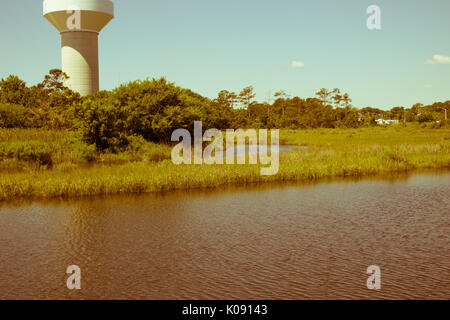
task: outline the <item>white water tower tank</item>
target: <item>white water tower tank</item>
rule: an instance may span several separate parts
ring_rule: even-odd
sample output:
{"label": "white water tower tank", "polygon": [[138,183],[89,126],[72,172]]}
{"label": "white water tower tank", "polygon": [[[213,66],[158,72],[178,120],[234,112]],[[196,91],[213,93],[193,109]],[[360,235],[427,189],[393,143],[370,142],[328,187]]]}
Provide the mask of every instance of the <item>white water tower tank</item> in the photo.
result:
{"label": "white water tower tank", "polygon": [[114,17],[114,4],[109,0],[44,0],[43,5],[43,11],[44,17],[61,33],[62,63],[62,71],[68,75],[69,79],[66,84],[68,87],[84,96],[95,92],[99,90],[99,72],[98,49],[98,34]]}

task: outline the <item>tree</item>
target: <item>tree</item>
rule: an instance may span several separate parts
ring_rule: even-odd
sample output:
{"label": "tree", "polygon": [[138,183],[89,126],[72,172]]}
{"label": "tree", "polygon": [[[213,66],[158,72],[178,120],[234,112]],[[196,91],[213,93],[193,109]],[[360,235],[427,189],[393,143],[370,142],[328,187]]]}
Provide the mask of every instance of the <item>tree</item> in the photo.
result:
{"label": "tree", "polygon": [[341,93],[340,89],[336,88],[332,91],[333,97],[332,95],[331,99],[334,103],[336,108],[340,107],[343,97],[341,94]]}
{"label": "tree", "polygon": [[352,106],[351,105],[352,100],[346,92],[342,97],[341,99],[341,103],[343,106],[345,110],[345,115],[347,118],[348,113]]}
{"label": "tree", "polygon": [[20,105],[6,104],[0,103],[0,128],[27,128],[31,126],[31,121],[26,108]]}
{"label": "tree", "polygon": [[218,105],[224,109],[233,109],[234,105],[237,101],[237,96],[234,92],[230,92],[226,90],[223,90],[219,92],[218,97],[214,100],[212,101],[214,102]]}
{"label": "tree", "polygon": [[429,113],[421,113],[417,118],[419,123],[430,122],[434,120],[433,115]]}
{"label": "tree", "polygon": [[0,82],[0,103],[4,103],[11,104],[26,106],[28,104],[28,100],[30,96],[30,90],[27,86],[25,82],[18,77],[14,75],[10,75],[7,79],[2,79]]}
{"label": "tree", "polygon": [[290,96],[284,90],[280,90],[274,94],[274,96],[276,99],[274,103],[274,105],[277,104],[281,107],[281,117],[283,118],[285,114],[286,104],[286,100],[289,99]]}
{"label": "tree", "polygon": [[283,90],[279,90],[281,91],[276,92],[274,95],[275,98],[288,99],[290,97],[289,94],[288,94]]}
{"label": "tree", "polygon": [[61,70],[59,69],[51,69],[48,75],[46,75],[43,81],[37,86],[41,89],[50,91],[51,92],[59,91],[60,92],[64,91],[69,88],[65,86],[64,87],[64,82],[66,82],[69,78],[69,76]]}
{"label": "tree", "polygon": [[352,100],[346,92],[342,97],[342,103],[345,108],[351,107],[351,104]]}
{"label": "tree", "polygon": [[401,120],[399,119],[403,118],[405,111],[403,106],[399,106],[397,107],[393,107],[389,112],[392,119],[397,120]]}
{"label": "tree", "polygon": [[316,92],[316,94],[319,98],[319,99],[323,106],[325,106],[329,105],[330,101],[330,97],[332,93],[333,92],[331,92],[324,88],[323,88]]}
{"label": "tree", "polygon": [[226,90],[221,90],[216,99],[212,100],[211,104],[212,108],[211,119],[217,129],[224,129],[229,128],[232,122],[233,118],[234,111],[233,109],[235,104],[237,100],[237,96],[234,92],[230,92]]}
{"label": "tree", "polygon": [[268,108],[268,103],[259,103],[255,102],[250,104],[248,108],[248,112],[252,115],[251,120],[253,121],[251,124],[253,128],[259,128],[263,127],[263,125],[267,124],[268,118],[267,110]]}
{"label": "tree", "polygon": [[245,109],[248,109],[249,106],[256,95],[253,91],[255,89],[251,86],[247,86],[249,87],[244,88],[239,94],[238,98],[240,102],[241,102]]}

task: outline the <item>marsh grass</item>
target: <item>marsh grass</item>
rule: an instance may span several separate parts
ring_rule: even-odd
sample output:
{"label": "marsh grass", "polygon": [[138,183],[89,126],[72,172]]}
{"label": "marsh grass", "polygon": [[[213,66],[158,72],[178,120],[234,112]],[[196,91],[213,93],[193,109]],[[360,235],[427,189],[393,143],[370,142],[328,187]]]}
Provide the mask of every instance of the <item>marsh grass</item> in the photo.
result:
{"label": "marsh grass", "polygon": [[148,142],[141,138],[133,139],[127,149],[120,153],[112,153],[98,152],[94,145],[89,145],[82,141],[81,136],[74,132],[68,131],[54,131],[38,129],[0,129],[0,172],[24,172],[29,173],[35,171],[52,170],[71,171],[87,165],[94,165],[98,163],[107,164],[124,164],[129,162],[144,161],[150,162],[170,159],[171,149],[168,145],[164,145]]}
{"label": "marsh grass", "polygon": [[[74,150],[80,141],[75,137],[53,132],[45,133],[45,137],[39,141],[55,146],[52,154],[54,161],[52,168],[43,168],[26,171],[14,170],[0,171],[0,200],[4,201],[22,198],[45,198],[60,197],[65,198],[85,196],[166,191],[199,188],[219,188],[225,185],[244,185],[258,183],[292,181],[306,181],[337,177],[359,177],[394,172],[402,172],[422,168],[450,168],[450,129],[431,130],[407,127],[402,128],[331,129],[303,130],[299,131],[281,130],[281,141],[287,144],[309,145],[309,149],[297,149],[280,154],[280,170],[276,176],[260,176],[260,165],[175,165],[169,160],[171,147],[138,141],[127,150],[118,154],[96,154],[87,166],[83,164],[83,152]],[[38,139],[39,132],[19,132],[20,139],[14,139],[11,134],[0,131],[0,137],[8,136],[6,142],[13,144],[25,138]],[[3,167],[11,168],[25,166],[29,162],[21,158],[9,157],[2,160]],[[67,143],[67,139],[76,139],[77,143]],[[83,150],[90,146],[79,147]]]}

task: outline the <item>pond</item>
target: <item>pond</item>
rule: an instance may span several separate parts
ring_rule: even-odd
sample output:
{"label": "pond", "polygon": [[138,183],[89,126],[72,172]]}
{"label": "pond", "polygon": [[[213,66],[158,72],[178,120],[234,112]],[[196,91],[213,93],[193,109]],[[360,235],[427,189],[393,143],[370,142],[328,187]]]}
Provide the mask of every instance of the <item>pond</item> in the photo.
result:
{"label": "pond", "polygon": [[[157,194],[6,204],[0,205],[0,299],[312,299],[345,299],[349,298],[372,299],[390,298],[401,299],[450,299],[450,293],[450,172],[438,173],[421,173],[400,177],[331,181],[317,183],[229,188],[219,191],[191,191],[163,194]],[[66,286],[68,265],[79,265],[83,279],[81,290],[69,291]],[[381,269],[382,288],[378,291],[368,290],[366,268],[377,264]]]}

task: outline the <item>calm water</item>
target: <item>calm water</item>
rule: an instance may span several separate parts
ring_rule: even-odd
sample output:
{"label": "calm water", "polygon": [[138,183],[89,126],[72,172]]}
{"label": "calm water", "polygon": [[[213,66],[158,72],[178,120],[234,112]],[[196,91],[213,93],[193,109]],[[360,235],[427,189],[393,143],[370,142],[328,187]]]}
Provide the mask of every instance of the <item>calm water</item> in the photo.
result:
{"label": "calm water", "polygon": [[[228,299],[266,299],[427,298],[450,299],[450,173],[434,173],[385,180],[341,181],[306,185],[247,188],[231,188],[221,192],[188,192],[172,194],[102,198],[0,206],[0,299],[59,298]],[[82,290],[71,293],[66,287],[66,267],[73,264],[80,266],[82,273]],[[366,268],[373,264],[381,266],[383,288],[377,293],[366,288]]]}

